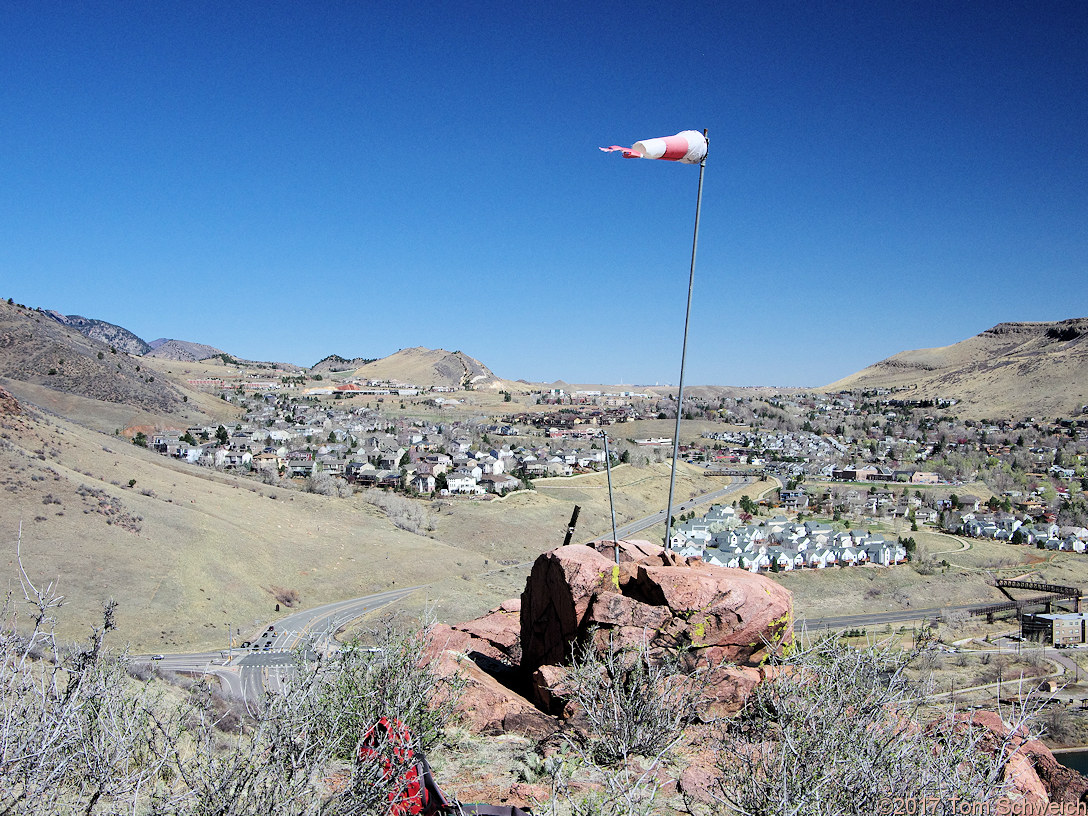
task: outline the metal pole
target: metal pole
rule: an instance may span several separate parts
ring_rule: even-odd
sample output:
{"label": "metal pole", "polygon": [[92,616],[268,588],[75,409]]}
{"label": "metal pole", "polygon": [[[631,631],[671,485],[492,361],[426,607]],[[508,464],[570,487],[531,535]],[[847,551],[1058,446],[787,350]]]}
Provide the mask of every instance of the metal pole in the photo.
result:
{"label": "metal pole", "polygon": [[[696,256],[701,207],[701,201],[706,155],[700,164],[692,253],[689,275],[689,282],[677,400],[672,464],[669,493],[665,519],[664,545],[666,549],[671,549],[671,523],[679,445],[680,423],[682,413],[684,376],[686,357],[686,351]],[[704,138],[708,133],[704,128]]]}
{"label": "metal pole", "polygon": [[619,559],[615,512],[614,505],[610,463],[610,456],[607,433],[606,430],[603,434],[606,462],[606,466],[612,529],[613,535],[614,555],[616,564],[619,564]]}

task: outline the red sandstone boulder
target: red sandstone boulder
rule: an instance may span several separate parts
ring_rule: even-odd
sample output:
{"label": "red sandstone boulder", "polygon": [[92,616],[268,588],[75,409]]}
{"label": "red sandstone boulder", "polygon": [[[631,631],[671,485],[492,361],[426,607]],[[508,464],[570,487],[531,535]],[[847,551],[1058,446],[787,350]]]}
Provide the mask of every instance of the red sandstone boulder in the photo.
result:
{"label": "red sandstone boulder", "polygon": [[622,564],[630,562],[649,565],[682,566],[686,564],[687,560],[674,552],[645,540],[620,540],[614,543],[611,539],[599,539],[590,545],[599,552],[610,560],[616,562],[616,550],[619,550],[618,562]]}
{"label": "red sandstone boulder", "polygon": [[461,631],[488,642],[508,656],[519,643],[521,636],[520,609],[520,600],[509,600],[479,618],[465,623],[454,624],[452,628]]}
{"label": "red sandstone boulder", "polygon": [[521,599],[522,669],[530,673],[545,664],[560,664],[568,658],[570,646],[578,636],[583,626],[586,612],[596,592],[605,590],[611,585],[613,563],[595,550],[584,545],[568,545],[539,556],[534,564]]}
{"label": "red sandstone boulder", "polygon": [[428,660],[443,659],[443,653],[447,652],[464,656],[483,656],[493,661],[507,662],[507,655],[489,641],[475,636],[469,632],[443,624],[438,624],[429,632],[426,656]]}
{"label": "red sandstone boulder", "polygon": [[616,564],[612,541],[597,543],[608,551],[608,556],[584,545],[568,545],[540,556],[534,566],[521,599],[522,668],[530,673],[542,665],[563,663],[569,658],[571,645],[596,626],[600,646],[611,641],[621,646],[646,644],[652,649],[684,650],[696,661],[759,663],[767,642],[791,636],[791,593],[768,579],[750,572],[690,562],[647,542],[619,542],[620,564]]}
{"label": "red sandstone boulder", "polygon": [[566,668],[560,666],[544,665],[537,669],[532,678],[532,697],[541,707],[546,712],[559,716],[565,713],[566,700],[563,698],[567,691],[564,685],[568,673]]}
{"label": "red sandstone boulder", "polygon": [[557,728],[556,721],[498,680],[496,668],[507,666],[505,655],[485,640],[445,625],[438,625],[429,633],[426,659],[434,660],[437,673],[441,676],[459,675],[465,681],[465,687],[453,704],[468,729],[476,733],[491,735],[503,733],[518,733],[534,739],[542,739],[552,734]]}
{"label": "red sandstone boulder", "polygon": [[[701,717],[706,721],[733,714],[740,710],[748,696],[757,684],[766,678],[765,670],[760,668],[733,666],[717,666],[711,670],[707,681],[706,690],[703,695],[709,704],[701,713]],[[677,680],[691,682],[686,677]]]}
{"label": "red sandstone boulder", "polygon": [[506,733],[516,733],[536,740],[545,739],[558,729],[557,721],[543,712],[523,697],[512,691],[469,659],[463,657],[454,659],[454,665],[466,682],[457,706],[467,728],[475,733],[490,735]]}
{"label": "red sandstone boulder", "polygon": [[[584,545],[567,545],[537,558],[520,601],[508,601],[476,620],[452,626],[437,626],[431,633],[428,654],[445,674],[460,673],[469,684],[457,706],[471,730],[486,734],[513,731],[535,737],[553,732],[558,722],[546,712],[571,716],[562,687],[573,646],[592,632],[598,648],[648,647],[652,653],[682,653],[692,666],[725,661],[755,663],[769,642],[790,634],[791,593],[765,578],[747,572],[704,565],[701,561],[689,561],[646,541],[598,542],[604,553]],[[709,717],[737,711],[764,671],[752,667],[722,666],[715,669],[706,690]],[[517,692],[531,694],[539,709]],[[689,677],[677,677],[675,682],[691,682]]]}
{"label": "red sandstone boulder", "polygon": [[685,621],[684,636],[696,650],[714,647],[713,654],[734,662],[758,662],[757,657],[763,654],[766,640],[773,642],[792,633],[792,600],[790,592],[769,579],[745,571],[707,565],[697,561],[685,568],[641,566],[631,584],[624,588],[625,593],[652,604],[659,603]]}

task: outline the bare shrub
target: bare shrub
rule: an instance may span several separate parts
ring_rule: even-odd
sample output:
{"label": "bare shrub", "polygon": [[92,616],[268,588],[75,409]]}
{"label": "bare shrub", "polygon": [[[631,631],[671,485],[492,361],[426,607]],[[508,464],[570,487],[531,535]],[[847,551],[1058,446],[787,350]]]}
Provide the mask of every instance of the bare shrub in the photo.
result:
{"label": "bare shrub", "polygon": [[337,496],[338,492],[335,480],[328,472],[316,472],[305,480],[305,488],[306,492],[327,496]]}
{"label": "bare shrub", "polygon": [[924,576],[929,576],[936,573],[939,565],[934,557],[927,554],[919,553],[911,562],[911,566],[917,574]]}
{"label": "bare shrub", "polygon": [[383,510],[392,523],[399,528],[415,534],[422,534],[435,529],[433,514],[420,502],[376,488],[363,490],[361,494],[365,501]]}
{"label": "bare shrub", "polygon": [[610,764],[622,763],[634,755],[653,757],[671,745],[680,735],[684,727],[697,719],[709,671],[705,668],[685,673],[677,656],[665,654],[652,656],[645,641],[636,648],[619,648],[610,636],[607,649],[598,649],[592,633],[576,650],[565,678],[555,691],[575,703],[586,726],[583,744],[594,761]]}
{"label": "bare shrub", "polygon": [[[52,586],[35,588],[24,574],[24,593],[30,612],[23,621],[11,596],[3,606],[3,621],[10,623],[0,633],[0,812],[36,816],[61,813],[157,814],[163,816],[270,814],[295,816],[387,814],[399,793],[405,754],[380,736],[370,757],[356,762],[355,746],[379,715],[399,718],[413,729],[425,747],[440,739],[460,681],[439,678],[423,656],[426,633],[379,633],[377,648],[350,647],[334,661],[299,661],[277,692],[265,694],[251,718],[224,699],[206,678],[192,683],[183,697],[162,693],[156,679],[140,683],[126,676],[125,660],[109,654],[103,641],[113,626],[113,605],[107,605],[102,623],[83,646],[65,647],[53,637],[54,613],[63,600]],[[50,660],[33,660],[32,653],[48,654]]]}
{"label": "bare shrub", "polygon": [[[605,769],[595,766],[583,755],[576,752],[572,755],[555,754],[545,762],[544,770],[551,778],[551,798],[543,812],[547,816],[651,816],[663,812],[658,801],[659,793],[670,786],[657,777],[658,762],[653,762],[645,769],[633,764]],[[666,813],[677,812],[672,808],[665,808]]]}
{"label": "bare shrub", "polygon": [[[955,813],[956,802],[993,803],[1005,792],[1009,783],[1003,779],[1005,744],[986,751],[987,731],[971,726],[952,711],[926,723],[925,692],[909,680],[906,671],[929,648],[925,645],[905,653],[890,641],[856,650],[841,646],[834,637],[822,637],[776,661],[778,669],[749,696],[738,716],[724,727],[718,739],[716,797],[721,805],[739,814],[862,814],[886,812],[892,800],[932,802],[933,813]],[[1030,721],[1029,712],[1019,711],[1013,728],[1026,727]]]}
{"label": "bare shrub", "polygon": [[278,603],[288,608],[292,608],[299,602],[300,598],[299,592],[295,589],[287,588],[273,585],[268,589]]}
{"label": "bare shrub", "polygon": [[1048,736],[1059,742],[1068,742],[1076,736],[1076,725],[1073,716],[1066,705],[1058,701],[1053,701],[1049,706],[1043,719],[1043,723]]}
{"label": "bare shrub", "polygon": [[970,615],[968,611],[963,609],[949,608],[942,608],[940,614],[940,618],[942,625],[954,631],[958,631],[965,627],[970,619]]}
{"label": "bare shrub", "polygon": [[285,481],[277,472],[274,468],[261,468],[259,472],[259,478],[262,483],[271,486],[282,487],[286,486]]}
{"label": "bare shrub", "polygon": [[[16,628],[21,621],[12,595],[4,601],[4,620],[13,624],[0,633],[0,709],[5,713],[0,724],[0,811],[35,815],[99,809],[114,811],[129,802],[146,802],[164,790],[165,768],[177,758],[157,741],[162,727],[168,727],[169,715],[155,713],[162,706],[162,695],[145,684],[134,688],[126,681],[122,662],[105,649],[105,635],[114,628],[114,604],[105,606],[102,625],[94,629],[87,644],[65,648],[53,634],[54,612],[64,600],[51,584],[39,589],[22,573],[23,599],[29,608],[29,635],[20,636]],[[47,653],[49,661],[33,660],[33,653]]]}
{"label": "bare shrub", "polygon": [[438,675],[436,662],[423,659],[429,633],[435,622],[428,617],[420,627],[408,632],[400,632],[389,626],[371,634],[375,645],[367,646],[357,639],[346,644],[332,660],[314,667],[313,672],[322,689],[310,722],[342,756],[350,755],[359,736],[380,717],[395,718],[408,727],[420,747],[426,750],[439,741],[453,716],[453,703],[465,685],[460,677]]}
{"label": "bare shrub", "polygon": [[[177,770],[186,792],[180,808],[171,812],[188,816],[210,816],[214,814],[285,814],[289,816],[316,816],[320,814],[385,814],[396,795],[406,763],[386,740],[379,740],[378,751],[362,763],[338,758],[336,752],[309,723],[314,701],[321,697],[321,685],[317,675],[312,672],[296,677],[277,693],[266,696],[252,734],[224,735],[218,726],[220,721],[205,687],[192,697],[188,732],[177,736],[171,748],[186,759],[177,763]],[[390,771],[382,764],[388,760]]]}
{"label": "bare shrub", "polygon": [[688,725],[697,720],[711,673],[707,666],[685,671],[681,655],[651,653],[645,642],[635,647],[619,648],[610,637],[606,648],[598,648],[591,634],[574,652],[567,674],[552,691],[577,705],[576,727],[564,736],[565,748],[548,759],[543,770],[551,777],[551,800],[545,812],[552,816],[647,816],[660,811],[658,796],[668,786],[658,771]]}

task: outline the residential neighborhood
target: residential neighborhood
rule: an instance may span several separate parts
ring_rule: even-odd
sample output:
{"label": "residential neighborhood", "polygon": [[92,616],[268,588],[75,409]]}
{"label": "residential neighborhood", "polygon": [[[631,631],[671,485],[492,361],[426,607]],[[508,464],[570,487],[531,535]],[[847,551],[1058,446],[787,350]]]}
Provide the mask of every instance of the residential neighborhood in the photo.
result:
{"label": "residential neighborhood", "polygon": [[887,541],[880,535],[861,530],[837,531],[830,525],[814,521],[799,523],[780,515],[757,523],[744,523],[734,506],[714,505],[705,515],[677,523],[671,538],[671,546],[684,556],[701,558],[705,563],[753,571],[791,571],[797,569],[823,569],[828,567],[873,565],[887,567],[906,562],[908,548],[898,541]]}
{"label": "residential neighborhood", "polygon": [[[1088,419],[1062,417],[1042,425],[1031,418],[985,422],[956,419],[954,400],[910,401],[888,391],[684,398],[683,415],[717,427],[679,445],[680,456],[710,477],[753,473],[780,480],[782,487],[767,503],[786,513],[857,520],[898,518],[966,535],[1082,552],[1088,523],[1085,464]],[[201,381],[202,387],[245,410],[235,427],[201,427],[155,432],[143,440],[156,451],[198,465],[243,472],[321,492],[348,494],[355,488],[379,488],[413,495],[488,498],[531,487],[533,479],[566,477],[601,469],[606,465],[602,433],[609,431],[613,464],[668,459],[673,440],[622,433],[624,426],[642,420],[676,418],[676,399],[645,390],[553,389],[513,395],[502,391],[509,413],[473,417],[464,404],[470,393],[393,381],[318,381],[297,375],[274,380],[243,376],[233,381]],[[782,552],[746,550],[745,564],[776,558],[781,568],[834,563],[895,563],[898,555],[880,552],[880,540],[831,540],[776,530]],[[708,552],[706,558],[739,563],[740,552]],[[430,412],[428,420],[408,416],[406,401]],[[987,485],[979,497],[962,488],[965,484]],[[756,541],[735,533],[734,549]]]}

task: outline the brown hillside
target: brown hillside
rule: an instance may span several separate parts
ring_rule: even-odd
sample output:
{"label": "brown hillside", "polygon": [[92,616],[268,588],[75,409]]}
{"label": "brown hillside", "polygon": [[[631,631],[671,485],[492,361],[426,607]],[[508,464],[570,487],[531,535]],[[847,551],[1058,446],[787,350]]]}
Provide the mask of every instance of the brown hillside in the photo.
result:
{"label": "brown hillside", "polygon": [[[258,482],[180,463],[131,444],[126,438],[104,435],[25,407],[23,415],[0,415],[0,563],[9,581],[17,579],[16,547],[20,526],[22,562],[33,581],[56,581],[67,602],[59,617],[64,637],[83,638],[108,598],[117,600],[120,638],[142,651],[216,646],[225,641],[228,622],[248,633],[275,617],[273,587],[296,590],[303,605],[310,606],[399,586],[421,584],[447,577],[464,592],[478,588],[461,573],[479,574],[487,568],[482,556],[395,528],[378,509],[360,500],[347,501],[265,486]],[[422,590],[421,598],[434,598],[433,590]]]}
{"label": "brown hillside", "polygon": [[459,388],[467,385],[477,389],[498,387],[499,380],[484,364],[460,351],[451,352],[441,349],[433,350],[419,347],[401,350],[391,355],[358,368],[353,376],[366,379],[395,381],[422,386],[446,386]]}
{"label": "brown hillside", "polygon": [[[43,313],[0,301],[0,376],[64,394],[76,395],[107,403],[122,404],[131,409],[166,414],[178,413],[184,401],[181,391],[174,385],[142,368],[138,358],[121,352],[112,352],[109,345],[87,337],[74,328],[62,325]],[[15,391],[9,384],[8,390]]]}
{"label": "brown hillside", "polygon": [[950,346],[902,352],[825,387],[829,391],[868,388],[911,389],[911,396],[960,400],[959,413],[983,416],[1063,416],[1078,412],[1088,401],[1088,317],[1056,322],[1002,323],[976,336]]}

